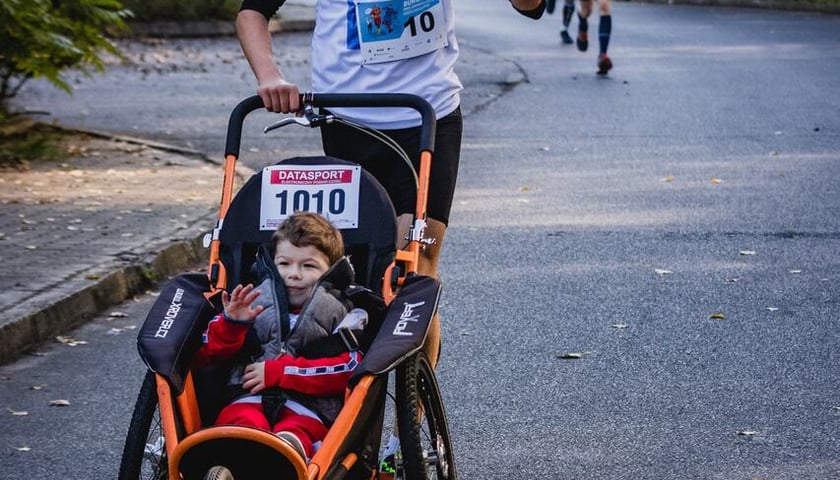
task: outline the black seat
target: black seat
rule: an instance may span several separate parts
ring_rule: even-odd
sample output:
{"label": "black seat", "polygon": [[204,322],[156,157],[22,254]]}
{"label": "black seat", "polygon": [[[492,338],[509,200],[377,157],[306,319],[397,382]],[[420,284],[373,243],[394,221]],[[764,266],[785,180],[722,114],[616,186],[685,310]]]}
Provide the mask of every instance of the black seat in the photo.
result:
{"label": "black seat", "polygon": [[[346,251],[356,272],[355,282],[377,292],[381,291],[383,272],[395,257],[396,215],[393,206],[385,190],[371,174],[362,169],[359,190],[359,218],[357,227],[341,229]],[[274,230],[261,230],[259,225],[263,170],[251,177],[234,197],[226,214],[220,234],[220,258],[227,272],[227,289],[231,288],[237,284],[252,282],[248,271],[254,260],[259,245],[269,243]],[[356,165],[350,162],[326,156],[312,157],[297,157],[284,160],[277,164],[306,165]]]}

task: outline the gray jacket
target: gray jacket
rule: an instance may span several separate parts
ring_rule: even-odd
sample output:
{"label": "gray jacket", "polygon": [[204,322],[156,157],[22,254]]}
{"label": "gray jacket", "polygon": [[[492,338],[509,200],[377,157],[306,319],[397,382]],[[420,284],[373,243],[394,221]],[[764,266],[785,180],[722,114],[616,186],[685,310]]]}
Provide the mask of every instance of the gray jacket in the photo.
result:
{"label": "gray jacket", "polygon": [[[343,297],[342,292],[351,284],[354,274],[352,264],[344,257],[331,267],[319,280],[311,296],[303,306],[294,327],[289,329],[289,317],[284,285],[272,262],[258,261],[256,268],[261,280],[257,288],[261,293],[254,304],[265,308],[256,318],[249,334],[250,339],[245,343],[259,343],[259,351],[252,345],[256,353],[232,369],[228,385],[241,386],[244,369],[247,364],[276,358],[285,353],[293,355],[310,342],[331,335],[351,307],[350,302]],[[294,399],[317,413],[328,424],[334,420],[343,403],[343,396],[333,397],[316,397],[295,392],[283,391],[282,396]],[[267,395],[277,394],[270,390],[265,391]]]}

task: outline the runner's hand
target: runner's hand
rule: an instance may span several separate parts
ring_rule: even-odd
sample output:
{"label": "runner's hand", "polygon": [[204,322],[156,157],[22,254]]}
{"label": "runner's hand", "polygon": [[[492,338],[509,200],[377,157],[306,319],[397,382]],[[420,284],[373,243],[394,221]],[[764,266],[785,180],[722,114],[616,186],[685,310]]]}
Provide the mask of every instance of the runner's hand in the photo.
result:
{"label": "runner's hand", "polygon": [[271,81],[259,85],[257,92],[260,97],[263,101],[266,110],[277,113],[297,113],[300,109],[300,92],[296,85],[278,77]]}

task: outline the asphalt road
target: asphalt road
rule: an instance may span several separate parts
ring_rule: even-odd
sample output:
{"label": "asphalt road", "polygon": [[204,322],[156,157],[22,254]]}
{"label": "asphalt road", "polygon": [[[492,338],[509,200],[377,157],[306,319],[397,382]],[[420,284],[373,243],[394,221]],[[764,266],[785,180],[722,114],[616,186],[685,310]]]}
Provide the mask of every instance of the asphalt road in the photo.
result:
{"label": "asphalt road", "polygon": [[[615,3],[611,54],[616,66],[608,78],[595,77],[595,41],[586,55],[559,44],[557,15],[533,23],[510,15],[507,2],[462,0],[458,6],[468,111],[458,191],[443,258],[443,362],[439,370],[462,478],[793,479],[840,479],[840,348],[840,258],[840,17],[789,12]],[[0,368],[0,404],[29,415],[0,415],[0,474],[5,478],[113,478],[131,408],[144,371],[134,349],[134,334],[152,299],[146,296],[114,310],[127,316],[102,317],[72,334],[87,345],[47,344],[39,354]],[[172,88],[167,105],[154,115],[136,83],[119,84],[136,90],[133,99],[104,87],[115,80],[79,80],[79,91],[98,90],[106,99],[79,116],[79,99],[50,102],[47,90],[38,94],[62,121],[117,129],[192,146],[213,155],[220,147],[219,121],[239,97],[250,94],[248,73],[231,43],[193,50],[210,56],[206,74],[197,69],[149,72],[145,82]],[[313,150],[309,131],[285,131],[275,145],[255,135],[250,160]],[[284,38],[297,55],[305,55],[305,37]],[[505,68],[483,68],[478,55]],[[70,407],[48,406],[55,399],[69,399]]]}

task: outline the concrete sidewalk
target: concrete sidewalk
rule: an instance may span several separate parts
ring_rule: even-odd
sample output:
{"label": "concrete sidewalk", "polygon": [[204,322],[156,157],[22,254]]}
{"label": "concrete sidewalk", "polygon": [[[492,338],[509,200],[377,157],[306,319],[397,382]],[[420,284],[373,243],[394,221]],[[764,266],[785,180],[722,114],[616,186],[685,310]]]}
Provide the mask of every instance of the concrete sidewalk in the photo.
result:
{"label": "concrete sidewalk", "polygon": [[0,363],[11,361],[29,348],[51,339],[108,308],[152,287],[154,282],[180,271],[200,267],[207,250],[201,247],[201,238],[216,220],[223,168],[204,160],[201,156],[127,140],[76,135],[62,146],[71,156],[64,163],[32,162],[27,172],[8,171],[0,173],[0,201],[3,211],[0,221],[0,259],[4,267],[0,273],[0,307],[4,312],[0,330]]}
{"label": "concrete sidewalk", "polygon": [[[62,147],[70,157],[62,163],[32,161],[27,171],[0,171],[0,202],[2,209],[0,221],[0,308],[5,313],[0,321],[0,364],[12,361],[31,348],[54,338],[176,273],[205,267],[208,250],[201,245],[204,235],[216,224],[223,174],[222,166],[202,153],[136,138],[77,132]],[[171,36],[176,31],[183,36],[234,35],[232,24],[211,23],[203,24],[160,24],[137,27],[135,33],[145,36]],[[304,0],[297,0],[284,6],[282,18],[272,26],[274,31],[287,32],[312,30],[315,10]],[[237,182],[247,178],[252,172],[240,165]]]}

